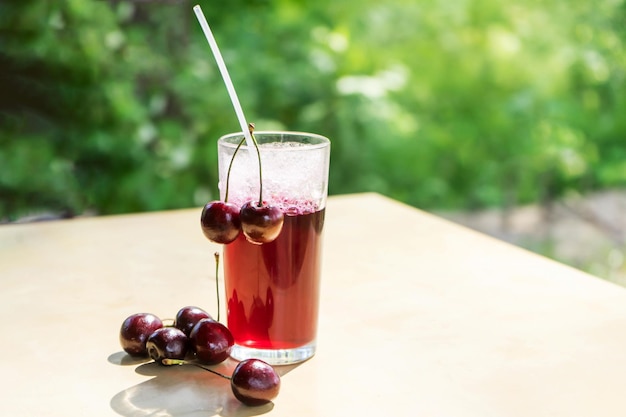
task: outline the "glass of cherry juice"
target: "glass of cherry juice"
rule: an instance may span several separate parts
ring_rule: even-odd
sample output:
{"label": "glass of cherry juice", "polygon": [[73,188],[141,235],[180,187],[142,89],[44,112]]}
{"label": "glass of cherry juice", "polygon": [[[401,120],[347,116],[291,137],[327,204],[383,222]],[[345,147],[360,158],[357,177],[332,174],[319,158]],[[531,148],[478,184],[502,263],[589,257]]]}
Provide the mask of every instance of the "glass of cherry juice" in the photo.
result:
{"label": "glass of cherry juice", "polygon": [[323,136],[299,132],[262,132],[253,132],[260,151],[261,171],[255,148],[242,143],[233,160],[233,155],[244,136],[240,133],[223,136],[218,140],[218,152],[221,199],[226,197],[226,181],[228,176],[228,201],[240,206],[250,201],[258,202],[261,195],[264,202],[277,207],[284,213],[283,227],[277,238],[269,243],[255,244],[248,242],[242,232],[234,242],[224,245],[224,274],[227,303],[227,322],[235,340],[231,355],[234,359],[258,358],[275,365],[297,363],[312,357],[315,353],[319,303],[322,236],[327,195],[330,152],[330,141]]}

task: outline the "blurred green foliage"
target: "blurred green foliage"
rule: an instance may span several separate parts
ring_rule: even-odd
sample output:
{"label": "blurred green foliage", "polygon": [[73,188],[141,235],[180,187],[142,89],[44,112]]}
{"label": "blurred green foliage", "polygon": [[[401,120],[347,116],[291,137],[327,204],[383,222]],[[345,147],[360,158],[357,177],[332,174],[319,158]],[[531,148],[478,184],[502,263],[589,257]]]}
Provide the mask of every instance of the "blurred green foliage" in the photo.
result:
{"label": "blurred green foliage", "polygon": [[[626,185],[626,7],[624,0],[563,0],[503,2],[494,0],[420,0],[361,1],[235,0],[221,3],[198,0],[218,41],[247,116],[260,130],[281,129],[313,131],[333,140],[330,194],[373,190],[423,208],[473,208],[548,200],[563,194]],[[91,211],[104,214],[198,206],[217,195],[216,138],[240,127],[209,48],[192,11],[193,2],[182,0],[140,1],[4,0],[0,4],[0,221],[10,221],[32,213],[49,212],[71,215]]]}

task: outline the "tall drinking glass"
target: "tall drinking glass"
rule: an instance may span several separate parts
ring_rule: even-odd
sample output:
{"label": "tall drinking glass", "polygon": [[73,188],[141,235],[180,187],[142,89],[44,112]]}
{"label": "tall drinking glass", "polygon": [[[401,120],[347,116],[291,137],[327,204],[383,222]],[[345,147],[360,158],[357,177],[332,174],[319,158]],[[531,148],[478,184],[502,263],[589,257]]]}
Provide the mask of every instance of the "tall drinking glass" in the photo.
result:
{"label": "tall drinking glass", "polygon": [[[306,360],[315,354],[319,303],[322,233],[327,195],[330,152],[330,141],[323,136],[298,132],[254,132],[261,154],[263,200],[268,204],[278,206],[284,213],[283,229],[274,241],[260,245],[249,243],[242,234],[233,242],[224,246],[224,273],[227,304],[227,322],[235,340],[231,356],[236,359],[259,358],[271,364],[289,364]],[[240,206],[249,201],[259,202],[260,173],[256,150],[244,143],[235,156],[230,172],[227,200]],[[221,198],[225,199],[227,175],[233,154],[244,135],[237,133],[224,136],[218,140],[219,182]]]}

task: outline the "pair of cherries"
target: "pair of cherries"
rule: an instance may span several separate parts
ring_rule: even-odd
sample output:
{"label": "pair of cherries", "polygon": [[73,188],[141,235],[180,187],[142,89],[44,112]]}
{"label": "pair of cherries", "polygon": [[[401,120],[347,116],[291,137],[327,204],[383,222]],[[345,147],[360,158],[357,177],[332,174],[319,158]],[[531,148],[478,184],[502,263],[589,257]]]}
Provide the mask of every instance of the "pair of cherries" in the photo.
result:
{"label": "pair of cherries", "polygon": [[282,230],[284,219],[284,214],[278,207],[270,205],[263,201],[262,163],[259,147],[254,134],[255,126],[253,122],[248,124],[250,136],[256,151],[259,169],[259,197],[257,202],[249,201],[241,207],[228,202],[230,176],[233,162],[237,153],[246,140],[245,136],[241,139],[232,156],[229,165],[226,178],[226,187],[224,201],[210,201],[204,207],[201,214],[201,228],[204,234],[210,241],[220,244],[228,244],[236,240],[242,231],[248,242],[259,245],[275,240]]}
{"label": "pair of cherries", "polygon": [[240,208],[233,203],[222,201],[211,201],[204,206],[201,215],[201,228],[205,236],[213,242],[220,244],[228,244],[237,239],[242,231],[248,242],[259,245],[273,241],[281,232],[284,220],[284,214],[278,207],[269,205],[264,202],[247,202]]}

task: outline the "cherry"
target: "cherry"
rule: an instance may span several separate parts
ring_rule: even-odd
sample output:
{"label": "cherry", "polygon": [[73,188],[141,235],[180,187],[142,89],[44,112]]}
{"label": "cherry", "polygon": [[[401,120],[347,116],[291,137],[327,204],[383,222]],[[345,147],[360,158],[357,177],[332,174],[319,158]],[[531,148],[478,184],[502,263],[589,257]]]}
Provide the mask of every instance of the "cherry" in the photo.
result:
{"label": "cherry", "polygon": [[268,403],[278,395],[281,381],[279,376],[271,365],[259,359],[246,359],[239,363],[233,372],[231,380],[231,388],[236,398],[243,403],[250,406],[256,406]]}
{"label": "cherry", "polygon": [[226,244],[230,243],[236,239],[241,231],[241,227],[239,209],[235,204],[221,201],[211,201],[204,206],[201,215],[201,228],[205,236],[210,240],[216,243],[222,244]]}
{"label": "cherry", "polygon": [[200,362],[211,365],[220,363],[227,359],[235,340],[227,327],[220,323],[211,319],[201,319],[194,327],[190,334],[190,345],[192,349],[196,353],[196,357]]}
{"label": "cherry", "polygon": [[278,396],[280,389],[281,381],[280,377],[273,367],[267,363],[259,359],[246,359],[240,362],[233,371],[232,376],[225,375],[211,368],[206,367],[201,364],[180,359],[174,359],[164,358],[161,363],[166,366],[183,365],[192,365],[207,371],[222,378],[230,380],[231,389],[235,397],[244,404],[250,406],[260,406],[268,403]]}
{"label": "cherry", "polygon": [[155,315],[148,313],[137,313],[126,318],[122,323],[119,337],[122,349],[132,356],[147,356],[146,342],[149,336],[156,330],[163,327],[162,321]]}
{"label": "cherry", "polygon": [[278,207],[265,204],[264,202],[259,204],[252,202],[247,202],[242,207],[240,211],[240,219],[243,232],[246,238],[250,243],[257,244],[261,244],[270,242],[276,239],[281,232],[284,220],[284,214]]}
{"label": "cherry", "polygon": [[164,359],[184,359],[187,353],[188,339],[184,332],[175,327],[163,327],[153,332],[147,339],[146,346],[148,353],[153,360],[161,364]]}
{"label": "cherry", "polygon": [[208,368],[198,363],[177,359],[163,359],[162,364],[167,366],[180,365],[192,365],[231,381],[231,389],[235,397],[244,404],[250,406],[259,406],[268,403],[277,397],[280,389],[281,381],[279,376],[273,367],[267,363],[259,359],[247,359],[240,362],[233,371],[232,376],[225,375],[211,368]]}
{"label": "cherry", "polygon": [[[210,240],[216,243],[225,244],[233,242],[238,236],[241,230],[239,215],[240,211],[238,206],[228,202],[230,175],[235,156],[245,141],[245,136],[237,146],[230,161],[227,173],[224,201],[211,201],[204,206],[201,215],[201,228],[205,236]],[[253,123],[250,127],[250,133],[254,130]]]}
{"label": "cherry", "polygon": [[202,319],[212,319],[211,315],[204,310],[200,308],[193,306],[187,306],[180,309],[176,315],[175,319],[174,326],[184,332],[187,337],[195,325]]}

